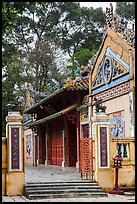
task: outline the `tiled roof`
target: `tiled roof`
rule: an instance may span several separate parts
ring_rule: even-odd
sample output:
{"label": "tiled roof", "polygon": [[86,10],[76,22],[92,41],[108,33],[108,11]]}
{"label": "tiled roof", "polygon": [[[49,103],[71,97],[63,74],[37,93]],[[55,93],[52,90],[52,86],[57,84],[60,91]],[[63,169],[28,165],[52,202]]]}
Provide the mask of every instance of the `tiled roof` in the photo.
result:
{"label": "tiled roof", "polygon": [[87,77],[76,77],[75,80],[67,81],[68,82],[64,85],[65,86],[52,93],[39,102],[29,108],[24,111],[24,113],[27,113],[35,108],[39,107],[41,105],[45,102],[49,100],[53,97],[56,96],[56,95],[61,93],[65,90],[88,90],[89,82],[89,76],[85,76]]}
{"label": "tiled roof", "polygon": [[28,108],[23,112],[26,113],[27,113],[35,108],[39,107],[41,105],[45,102],[47,101],[56,95],[64,91],[64,87],[60,88],[62,89],[59,89],[56,91],[52,93],[39,102],[29,108]]}
{"label": "tiled roof", "polygon": [[40,124],[44,123],[48,121],[56,118],[62,115],[63,115],[68,112],[72,110],[78,106],[75,104],[73,105],[72,105],[64,109],[63,110],[53,114],[49,116],[38,120],[31,123],[27,124],[28,127],[36,126]]}
{"label": "tiled roof", "polygon": [[65,89],[70,90],[87,90],[89,86],[89,76],[85,76],[87,77],[76,77],[75,80],[70,80],[72,79],[68,78],[65,85],[64,86]]}

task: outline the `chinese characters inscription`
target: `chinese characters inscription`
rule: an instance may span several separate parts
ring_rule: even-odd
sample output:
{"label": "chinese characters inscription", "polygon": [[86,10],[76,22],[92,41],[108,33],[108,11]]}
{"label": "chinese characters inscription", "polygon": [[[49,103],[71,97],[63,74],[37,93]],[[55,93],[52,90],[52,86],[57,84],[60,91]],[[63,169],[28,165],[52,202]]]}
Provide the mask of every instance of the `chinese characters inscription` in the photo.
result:
{"label": "chinese characters inscription", "polygon": [[100,127],[100,165],[101,167],[105,167],[108,166],[107,150],[107,127]]}
{"label": "chinese characters inscription", "polygon": [[12,126],[11,131],[11,169],[19,169],[19,128],[17,127],[13,128]]}

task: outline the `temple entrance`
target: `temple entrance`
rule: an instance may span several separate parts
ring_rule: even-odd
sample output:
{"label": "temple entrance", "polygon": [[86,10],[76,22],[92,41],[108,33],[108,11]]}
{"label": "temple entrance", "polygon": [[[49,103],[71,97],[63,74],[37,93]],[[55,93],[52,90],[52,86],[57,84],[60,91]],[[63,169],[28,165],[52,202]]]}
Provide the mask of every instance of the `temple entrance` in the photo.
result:
{"label": "temple entrance", "polygon": [[75,124],[70,121],[68,121],[68,133],[69,131],[68,141],[69,155],[68,162],[68,166],[76,166],[77,158],[77,135],[76,128],[76,124]]}
{"label": "temple entrance", "polygon": [[63,136],[62,134],[63,130],[62,123],[58,121],[57,123],[54,123],[54,128],[52,128],[51,133],[51,137],[50,141],[51,145],[51,165],[57,165],[62,166],[63,157],[63,147],[66,148],[64,151],[64,153],[65,151],[67,156],[66,157],[67,165],[68,167],[75,166],[76,168],[77,156],[77,139],[76,124],[69,120],[67,122],[67,131],[68,133],[65,141],[65,145],[63,146]]}

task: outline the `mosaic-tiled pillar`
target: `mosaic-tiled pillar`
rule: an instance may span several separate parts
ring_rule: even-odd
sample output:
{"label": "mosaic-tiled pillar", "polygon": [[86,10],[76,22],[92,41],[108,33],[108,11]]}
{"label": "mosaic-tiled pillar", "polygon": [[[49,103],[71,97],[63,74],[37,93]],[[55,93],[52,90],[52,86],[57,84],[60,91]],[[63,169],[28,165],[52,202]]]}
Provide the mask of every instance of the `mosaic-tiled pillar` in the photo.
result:
{"label": "mosaic-tiled pillar", "polygon": [[24,187],[24,143],[23,126],[21,121],[23,120],[23,116],[20,115],[19,112],[9,112],[7,117],[6,118],[7,125],[6,126],[7,147],[7,164],[6,183],[6,195],[23,195]]}

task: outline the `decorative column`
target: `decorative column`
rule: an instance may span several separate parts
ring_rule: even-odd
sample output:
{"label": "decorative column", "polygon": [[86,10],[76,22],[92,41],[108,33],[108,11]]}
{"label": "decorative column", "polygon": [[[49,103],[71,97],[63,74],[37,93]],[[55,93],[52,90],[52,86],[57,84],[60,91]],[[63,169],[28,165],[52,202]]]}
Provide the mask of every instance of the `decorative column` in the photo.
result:
{"label": "decorative column", "polygon": [[109,144],[110,130],[109,119],[107,115],[103,112],[96,112],[93,118],[92,131],[92,136],[94,140],[94,146],[93,157],[95,158],[94,163],[94,172],[95,170],[94,179],[100,184],[98,185],[104,186],[105,181],[106,183],[109,182],[109,173],[110,167],[109,148]]}
{"label": "decorative column", "polygon": [[65,118],[64,117],[63,122],[64,126],[63,124],[64,130],[62,131],[63,143],[63,156],[62,167],[64,167],[68,166],[67,155],[68,155],[67,142],[68,129],[67,126],[67,118]]}
{"label": "decorative column", "polygon": [[46,156],[45,165],[50,165],[51,164],[50,153],[51,150],[50,139],[49,127],[47,123],[46,128],[47,132],[46,133]]}
{"label": "decorative column", "polygon": [[23,126],[21,121],[23,121],[23,116],[21,116],[19,112],[8,112],[8,116],[6,118],[6,123],[7,121],[6,127],[7,147],[7,160],[8,166],[7,164],[6,183],[6,195],[10,196],[11,195],[23,195],[24,191],[24,181],[25,183],[24,174],[24,143]]}

